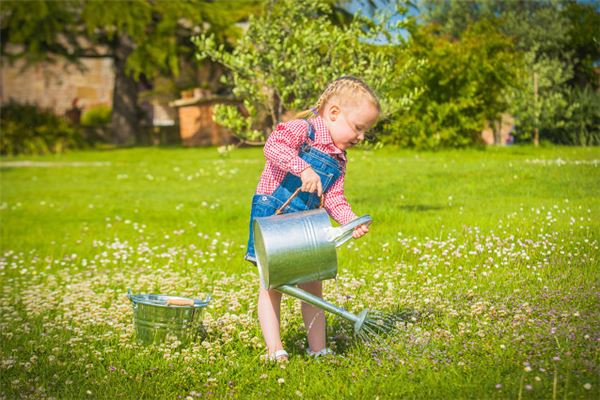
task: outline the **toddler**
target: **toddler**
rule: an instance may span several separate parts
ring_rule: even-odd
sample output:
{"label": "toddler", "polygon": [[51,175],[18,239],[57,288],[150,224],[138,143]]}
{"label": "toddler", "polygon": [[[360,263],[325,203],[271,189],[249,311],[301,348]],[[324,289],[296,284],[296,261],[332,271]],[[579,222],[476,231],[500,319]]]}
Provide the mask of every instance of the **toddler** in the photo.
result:
{"label": "toddler", "polygon": [[[319,207],[323,195],[323,206],[330,216],[340,224],[345,224],[357,217],[349,205],[344,194],[344,178],[346,167],[346,150],[364,139],[365,132],[375,123],[381,111],[378,99],[366,83],[356,77],[344,76],[330,83],[320,97],[314,108],[298,115],[298,119],[279,124],[269,137],[264,147],[264,153],[267,161],[253,198],[250,221],[250,234],[246,259],[256,265],[252,225],[255,217],[271,216],[299,187],[301,191],[283,211],[284,213],[302,211]],[[288,360],[288,354],[283,348],[280,335],[280,312],[281,292],[260,287],[258,303],[258,316],[270,359],[277,361]],[[302,303],[302,314],[307,333],[310,355],[317,356],[332,353],[326,346],[326,319],[322,310],[306,303]],[[322,281],[314,281],[298,285],[301,289],[322,298]],[[365,224],[354,229],[353,238],[359,238],[369,231]]]}

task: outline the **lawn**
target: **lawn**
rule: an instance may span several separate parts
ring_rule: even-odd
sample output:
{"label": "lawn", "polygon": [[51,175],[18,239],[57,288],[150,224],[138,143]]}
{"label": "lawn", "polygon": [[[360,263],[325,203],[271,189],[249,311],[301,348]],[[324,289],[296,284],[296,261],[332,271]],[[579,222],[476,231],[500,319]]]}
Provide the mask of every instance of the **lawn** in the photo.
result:
{"label": "lawn", "polygon": [[[249,203],[264,163],[260,149],[237,149],[225,156],[213,149],[149,148],[77,152],[56,156],[1,158],[0,341],[0,399],[26,398],[87,399],[303,398],[572,399],[600,398],[600,148],[516,147],[424,153],[396,149],[350,150],[345,193],[357,214],[370,214],[374,221],[370,234],[339,249],[339,277],[325,283],[325,299],[356,312],[366,307],[405,315],[395,335],[383,338],[381,344],[364,344],[346,333],[349,325],[329,314],[328,339],[337,355],[315,360],[305,356],[306,341],[298,301],[286,297],[282,309],[282,333],[291,362],[278,366],[263,361],[264,348],[256,314],[257,273],[244,259]],[[136,293],[161,293],[203,298],[209,293],[213,299],[202,315],[206,336],[183,347],[174,342],[148,348],[136,343],[131,304],[125,295],[129,286]]]}

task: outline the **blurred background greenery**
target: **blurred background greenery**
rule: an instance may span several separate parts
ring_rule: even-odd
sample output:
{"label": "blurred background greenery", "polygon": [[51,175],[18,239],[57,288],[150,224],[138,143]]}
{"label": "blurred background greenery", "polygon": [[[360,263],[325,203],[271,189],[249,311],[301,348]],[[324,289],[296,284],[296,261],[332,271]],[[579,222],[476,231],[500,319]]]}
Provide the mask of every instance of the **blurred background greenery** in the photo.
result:
{"label": "blurred background greenery", "polygon": [[[12,77],[3,73],[1,154],[57,152],[105,143],[119,145],[177,144],[182,141],[178,134],[164,134],[155,110],[158,103],[169,111],[168,126],[183,125],[181,110],[191,104],[176,100],[187,92],[212,101],[208,116],[228,133],[212,145],[263,143],[276,122],[312,105],[329,80],[348,73],[364,77],[380,94],[385,111],[370,140],[424,149],[476,146],[486,142],[498,145],[546,141],[570,145],[596,145],[600,144],[599,43],[600,5],[595,1],[553,0],[528,1],[504,0],[423,0],[413,1],[371,0],[335,1],[331,0],[147,1],[108,2],[89,0],[85,1],[2,1],[0,12],[2,70],[19,66],[19,73],[56,64],[86,72],[87,60],[108,59],[112,68],[110,103],[78,105],[76,95],[69,110],[59,110],[36,100],[54,96],[51,90],[38,89],[23,101],[10,85]],[[65,123],[48,117],[53,113]],[[67,69],[60,79],[69,80]],[[481,137],[486,128],[490,137]]]}

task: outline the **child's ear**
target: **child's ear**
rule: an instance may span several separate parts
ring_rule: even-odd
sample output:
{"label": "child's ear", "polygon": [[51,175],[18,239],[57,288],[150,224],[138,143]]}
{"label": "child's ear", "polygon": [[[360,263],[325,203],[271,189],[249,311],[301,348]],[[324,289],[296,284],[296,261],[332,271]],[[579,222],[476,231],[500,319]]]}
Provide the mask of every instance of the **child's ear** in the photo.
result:
{"label": "child's ear", "polygon": [[333,104],[328,108],[329,118],[333,121],[335,121],[339,115],[341,111],[341,110],[339,106],[335,104]]}

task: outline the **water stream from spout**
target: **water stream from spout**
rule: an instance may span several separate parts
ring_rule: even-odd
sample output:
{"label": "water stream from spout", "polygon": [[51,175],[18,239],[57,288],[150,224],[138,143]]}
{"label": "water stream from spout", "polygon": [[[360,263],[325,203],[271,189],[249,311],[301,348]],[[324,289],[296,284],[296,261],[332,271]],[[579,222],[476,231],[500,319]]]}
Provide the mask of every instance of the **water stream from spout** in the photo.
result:
{"label": "water stream from spout", "polygon": [[356,332],[349,328],[346,324],[342,323],[339,328],[343,334],[341,337],[348,339],[353,337],[358,339],[358,345],[363,346],[370,352],[371,356],[379,362],[382,358],[400,365],[403,361],[398,353],[394,348],[394,344],[401,340],[402,331],[405,323],[409,321],[414,314],[413,312],[385,312],[374,310],[369,310],[362,325],[360,330]]}

